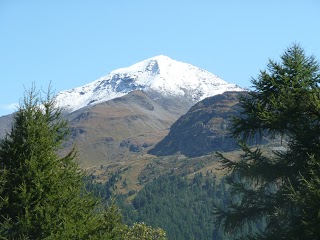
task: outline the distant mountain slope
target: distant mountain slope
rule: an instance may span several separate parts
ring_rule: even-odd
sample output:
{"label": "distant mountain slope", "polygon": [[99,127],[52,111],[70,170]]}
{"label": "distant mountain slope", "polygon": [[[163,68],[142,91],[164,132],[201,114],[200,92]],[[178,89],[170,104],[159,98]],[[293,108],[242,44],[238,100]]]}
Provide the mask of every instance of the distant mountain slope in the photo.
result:
{"label": "distant mountain slope", "polygon": [[176,61],[166,56],[160,55],[135,64],[129,67],[115,70],[103,77],[84,86],[60,92],[57,97],[57,101],[60,107],[64,108],[66,111],[71,112],[86,106],[93,105],[119,97],[123,96],[128,93],[135,90],[151,91],[160,93],[168,97],[183,97],[188,99],[195,103],[207,97],[222,93],[226,91],[241,91],[243,89],[234,84],[228,83],[209,72],[201,69],[189,64]]}
{"label": "distant mountain slope", "polygon": [[[69,142],[65,144],[66,149],[75,144],[79,151],[79,160],[82,165],[87,166],[106,164],[113,162],[124,162],[131,158],[136,158],[144,154],[168,134],[170,126],[193,105],[204,98],[228,91],[242,91],[243,89],[234,84],[227,83],[213,74],[189,64],[176,61],[168,57],[161,55],[135,64],[129,67],[115,70],[106,76],[84,86],[60,92],[57,96],[57,105],[63,109],[64,116],[69,119],[72,131],[72,136]],[[0,119],[0,138],[10,128],[11,118],[4,117]]]}
{"label": "distant mountain slope", "polygon": [[10,131],[12,124],[14,114],[8,114],[10,115],[1,116],[0,119],[0,138],[1,140],[4,136],[5,137],[6,132]]}
{"label": "distant mountain slope", "polygon": [[240,109],[237,98],[240,92],[226,92],[222,94],[207,98],[194,105],[186,114],[182,116],[171,126],[169,134],[152,149],[148,153],[159,156],[174,155],[172,154],[180,153],[189,156],[199,156],[216,150],[223,151],[233,150],[237,148],[236,141],[229,137],[230,117],[233,116],[238,115]]}
{"label": "distant mountain slope", "polygon": [[[142,155],[149,149],[162,139],[168,132],[171,125],[183,114],[191,107],[192,103],[187,101],[182,98],[178,99],[172,98],[166,98],[157,93],[146,93],[142,91],[134,91],[124,96],[113,99],[106,102],[80,109],[67,115],[70,122],[72,134],[69,146],[73,144],[77,146],[79,158],[82,165],[91,166],[113,162],[126,161],[132,156]],[[157,101],[153,100],[155,97]]]}

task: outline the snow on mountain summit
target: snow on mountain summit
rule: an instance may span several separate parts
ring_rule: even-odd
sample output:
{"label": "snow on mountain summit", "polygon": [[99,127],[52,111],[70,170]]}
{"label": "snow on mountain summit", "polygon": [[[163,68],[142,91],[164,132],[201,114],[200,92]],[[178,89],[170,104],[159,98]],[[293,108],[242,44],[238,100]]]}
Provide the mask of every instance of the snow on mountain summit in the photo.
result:
{"label": "snow on mountain summit", "polygon": [[103,77],[84,86],[60,92],[57,96],[57,102],[59,106],[70,112],[77,110],[88,105],[92,105],[126,95],[128,93],[135,90],[142,90],[146,91],[150,90],[158,92],[167,96],[176,96],[189,97],[195,103],[207,97],[222,93],[226,91],[242,91],[245,90],[233,84],[228,83],[207,71],[201,69],[189,64],[180,62],[163,55],[160,55],[137,63],[126,68],[121,68],[113,71]]}

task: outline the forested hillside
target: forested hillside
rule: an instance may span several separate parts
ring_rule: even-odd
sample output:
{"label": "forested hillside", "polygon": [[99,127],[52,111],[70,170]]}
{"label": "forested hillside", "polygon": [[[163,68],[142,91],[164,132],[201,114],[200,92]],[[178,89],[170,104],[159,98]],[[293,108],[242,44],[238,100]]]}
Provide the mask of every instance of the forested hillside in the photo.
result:
{"label": "forested hillside", "polygon": [[200,173],[194,176],[191,180],[186,179],[181,176],[171,175],[165,175],[160,177],[144,187],[135,197],[130,205],[123,204],[124,208],[123,214],[127,223],[138,222],[145,222],[150,225],[163,228],[167,233],[168,238],[173,240],[212,239],[215,228],[213,218],[214,203],[217,201],[224,203],[227,197],[224,181],[221,183],[217,183],[213,175],[208,173],[205,177]]}
{"label": "forested hillside", "polygon": [[[185,173],[180,174],[170,173],[162,175],[146,184],[137,194],[136,191],[130,191],[126,194],[121,194],[113,195],[116,191],[116,183],[123,180],[119,174],[113,174],[107,182],[103,184],[95,184],[87,178],[87,186],[88,190],[92,191],[97,195],[101,197],[107,202],[114,197],[121,210],[126,224],[131,225],[135,222],[142,222],[154,227],[159,227],[165,230],[169,240],[188,240],[196,239],[203,240],[212,239],[216,240],[225,239],[233,239],[240,235],[241,231],[232,234],[225,233],[221,227],[215,222],[214,213],[217,206],[227,209],[227,205],[230,199],[230,193],[224,177],[220,179],[211,170],[204,173],[200,172],[196,173],[191,176]],[[260,221],[256,223],[248,225],[242,231],[247,232],[251,229],[258,231],[265,227],[265,221]]]}
{"label": "forested hillside", "polygon": [[[201,240],[212,239],[222,239],[222,233],[214,224],[213,212],[215,204],[225,205],[228,198],[228,193],[224,179],[217,180],[215,174],[208,172],[206,174],[198,173],[191,178],[186,176],[173,174],[166,174],[145,185],[145,187],[135,195],[135,191],[116,196],[117,202],[121,209],[126,223],[130,225],[136,222],[144,222],[150,226],[159,227],[165,230],[169,240],[180,240],[197,239]],[[94,190],[95,193],[107,200],[111,197],[116,182],[116,175],[113,175],[107,183],[103,184],[88,184],[88,189]],[[134,196],[134,199],[129,197]]]}

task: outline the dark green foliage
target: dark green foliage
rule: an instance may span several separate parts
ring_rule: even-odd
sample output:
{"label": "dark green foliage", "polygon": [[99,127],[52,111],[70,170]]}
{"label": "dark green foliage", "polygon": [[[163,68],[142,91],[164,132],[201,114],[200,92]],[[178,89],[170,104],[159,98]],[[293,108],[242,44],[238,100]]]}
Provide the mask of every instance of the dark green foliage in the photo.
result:
{"label": "dark green foliage", "polygon": [[289,195],[291,200],[300,208],[303,210],[300,218],[303,224],[304,232],[304,239],[315,239],[319,238],[320,234],[320,163],[313,158],[314,164],[310,169],[310,180],[307,180],[305,177],[301,176],[301,185],[298,190],[293,187],[290,188],[291,191]]}
{"label": "dark green foliage", "polygon": [[[267,221],[267,227],[258,231],[245,232],[255,239],[307,239],[307,234],[303,218],[303,214],[311,215],[311,209],[298,204],[289,197],[290,193],[303,188],[303,182],[312,180],[314,176],[310,172],[314,165],[311,159],[320,160],[320,96],[319,85],[320,77],[319,66],[314,57],[308,57],[299,45],[295,44],[286,50],[279,63],[270,60],[266,71],[262,71],[257,79],[252,80],[254,90],[247,95],[240,98],[240,103],[243,109],[242,116],[234,119],[232,131],[233,136],[239,140],[239,144],[243,151],[239,161],[232,161],[219,154],[224,165],[230,172],[228,179],[234,198],[230,202],[226,211],[219,211],[217,215],[226,230],[231,233],[240,229],[248,223],[255,223],[266,217]],[[259,146],[255,148],[249,147],[246,143],[256,136],[262,137],[267,135],[276,138],[283,138],[283,148],[270,154],[263,153]],[[249,237],[244,235],[245,240]]]}
{"label": "dark green foliage", "polygon": [[96,224],[100,217],[94,211],[98,201],[83,190],[83,175],[74,160],[76,152],[72,151],[62,158],[57,153],[68,132],[67,123],[61,119],[59,110],[54,107],[54,103],[49,94],[47,99],[40,99],[38,94],[33,88],[25,98],[19,110],[15,115],[12,129],[0,143],[0,162],[2,177],[3,178],[1,196],[4,200],[1,205],[0,212],[0,235],[9,239],[73,239],[88,238],[99,235],[99,224]]}
{"label": "dark green foliage", "polygon": [[[192,239],[212,239],[214,226],[212,216],[213,207],[215,201],[226,202],[227,192],[225,191],[224,184],[220,184],[216,185],[215,179],[211,173],[204,177],[201,173],[196,175],[192,180],[187,180],[181,176],[173,175],[165,175],[158,178],[144,187],[136,196],[130,206],[125,206],[123,211],[124,217],[127,222],[132,224],[133,221],[144,222],[153,226],[160,227],[166,231],[169,239],[176,240],[181,239],[185,240]],[[220,232],[216,232],[217,236],[220,236]]]}
{"label": "dark green foliage", "polygon": [[104,183],[98,182],[100,183],[95,183],[90,177],[86,177],[85,179],[85,183],[87,191],[91,192],[96,196],[102,198],[102,200],[107,201],[113,196],[114,191],[116,187],[116,183],[120,180],[121,176],[120,177],[119,172],[115,172],[117,173],[112,173],[106,182]]}
{"label": "dark green foliage", "polygon": [[131,227],[127,227],[126,229],[126,233],[124,234],[122,239],[125,240],[166,240],[166,234],[162,229],[158,228],[152,228],[143,223],[133,223],[135,224]]}
{"label": "dark green foliage", "polygon": [[[122,224],[122,217],[117,207],[113,204],[103,209],[98,199],[85,190],[84,175],[75,161],[76,152],[73,150],[63,157],[58,154],[60,148],[68,133],[67,121],[62,120],[60,110],[55,108],[55,103],[48,93],[46,100],[42,98],[33,88],[26,96],[14,118],[12,129],[0,143],[0,239],[24,239],[118,239],[126,239],[127,234],[144,236],[139,228],[135,229]],[[165,239],[165,233],[160,229],[155,229],[145,226],[143,230],[148,233],[144,239],[149,239],[150,234],[161,237],[153,239]]]}

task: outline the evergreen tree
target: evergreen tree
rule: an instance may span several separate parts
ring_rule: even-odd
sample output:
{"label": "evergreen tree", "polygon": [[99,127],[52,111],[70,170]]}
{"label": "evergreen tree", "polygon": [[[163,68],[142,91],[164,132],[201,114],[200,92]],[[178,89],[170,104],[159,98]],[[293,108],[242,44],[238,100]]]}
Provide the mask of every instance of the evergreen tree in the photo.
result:
{"label": "evergreen tree", "polygon": [[142,240],[140,239],[147,240],[167,240],[165,232],[162,229],[158,228],[151,228],[145,224],[143,223],[135,223],[132,227],[128,228],[122,239],[125,240]]}
{"label": "evergreen tree", "polygon": [[[139,222],[143,222],[149,225],[160,227],[165,230],[169,239],[176,240],[193,240],[191,239],[204,240],[211,239],[214,234],[212,230],[214,226],[212,217],[213,205],[214,201],[219,201],[223,202],[227,194],[223,189],[220,183],[216,184],[215,178],[211,175],[203,176],[203,173],[196,173],[192,179],[174,174],[168,174],[160,176],[144,186],[137,194],[131,203],[127,205],[118,195],[118,202],[122,201],[123,211],[125,220],[129,223],[133,221]],[[214,239],[220,239],[221,231],[216,230],[214,235],[220,237]],[[140,225],[134,225],[137,227]]]}
{"label": "evergreen tree", "polygon": [[[130,228],[122,223],[122,215],[114,203],[104,208],[98,199],[85,190],[84,172],[79,169],[78,165],[75,161],[76,153],[74,149],[64,156],[59,155],[59,151],[69,132],[67,122],[62,119],[60,110],[55,107],[55,101],[50,95],[50,88],[44,100],[34,87],[26,95],[19,109],[15,114],[11,130],[0,143],[0,239],[48,239],[124,239],[127,234],[138,235],[142,229]],[[148,233],[144,239],[148,239],[153,236],[157,239],[165,239],[165,234],[161,229],[157,230],[144,225],[143,229]]]}
{"label": "evergreen tree", "polygon": [[[219,153],[223,166],[229,170],[228,182],[234,197],[230,201],[226,210],[217,210],[217,219],[224,227],[227,232],[234,233],[241,230],[244,238],[263,239],[308,239],[302,216],[311,209],[306,209],[290,198],[290,193],[302,188],[301,176],[308,182],[311,178],[310,169],[314,164],[312,159],[320,160],[320,97],[319,84],[320,78],[319,65],[313,56],[306,56],[304,51],[298,44],[294,44],[281,55],[281,63],[270,60],[266,70],[261,72],[257,79],[252,80],[254,90],[240,97],[240,103],[243,109],[240,117],[234,118],[231,134],[238,140],[243,152],[238,161],[232,161]],[[257,138],[261,139],[265,136],[282,139],[283,149],[275,151],[267,155],[260,146],[247,145]],[[268,221],[265,227],[260,227],[260,231],[249,231],[252,226],[258,224],[264,220]]]}
{"label": "evergreen tree", "polygon": [[0,162],[1,172],[6,172],[3,176],[1,196],[3,200],[0,210],[0,235],[9,239],[80,239],[89,238],[94,235],[99,227],[99,217],[94,211],[97,205],[97,200],[83,190],[83,174],[74,160],[76,154],[74,149],[62,158],[57,154],[68,132],[66,121],[61,119],[61,112],[55,108],[55,103],[49,93],[46,99],[42,99],[34,87],[25,97],[25,98],[14,118],[12,129],[0,143]]}
{"label": "evergreen tree", "polygon": [[302,210],[301,219],[304,230],[304,239],[318,239],[320,235],[320,160],[316,161],[314,158],[314,166],[310,168],[311,179],[307,180],[305,177],[301,176],[301,185],[298,190],[293,187],[290,188],[291,192],[289,195],[291,200]]}

